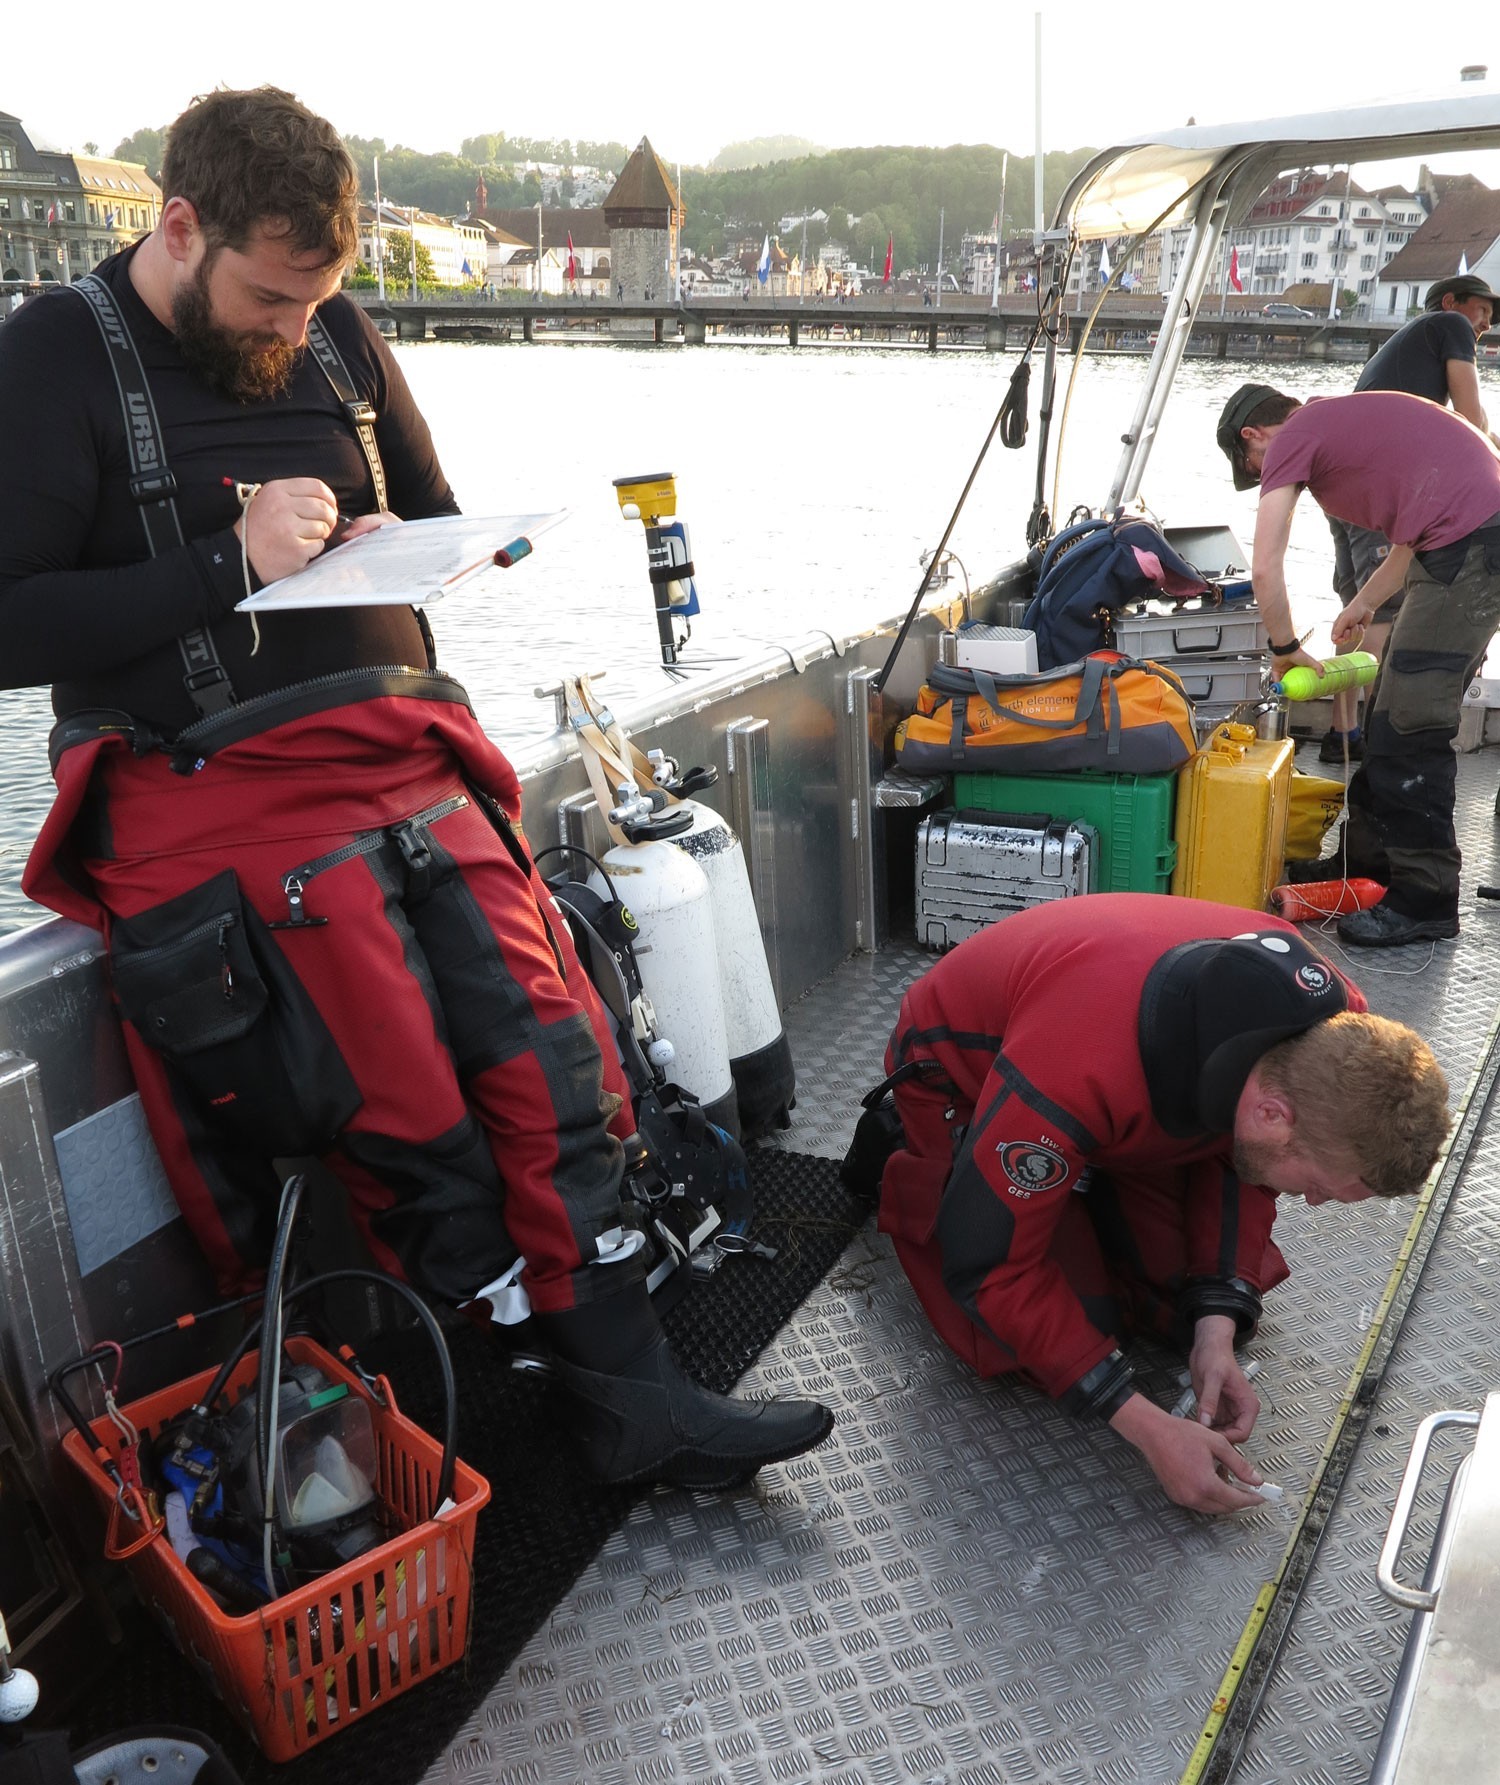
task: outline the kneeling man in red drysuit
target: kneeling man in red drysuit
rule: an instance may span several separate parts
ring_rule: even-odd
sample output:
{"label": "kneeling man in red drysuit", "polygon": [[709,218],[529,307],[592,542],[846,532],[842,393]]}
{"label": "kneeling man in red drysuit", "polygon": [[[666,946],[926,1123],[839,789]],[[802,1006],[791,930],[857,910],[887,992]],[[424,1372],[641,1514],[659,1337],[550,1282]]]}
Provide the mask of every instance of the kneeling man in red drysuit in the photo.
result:
{"label": "kneeling man in red drysuit", "polygon": [[[1363,995],[1280,919],[1214,903],[1123,893],[1051,902],[1008,917],[965,942],[909,987],[886,1056],[904,1136],[883,1169],[879,1221],[944,1341],[983,1375],[1018,1372],[1080,1416],[1102,1419],[1140,1449],[1171,1499],[1202,1511],[1233,1511],[1255,1503],[1259,1475],[1234,1446],[1251,1432],[1260,1407],[1233,1350],[1257,1325],[1262,1295],[1289,1274],[1271,1234],[1278,1195],[1300,1195],[1311,1204],[1411,1193],[1424,1182],[1448,1129],[1446,1082],[1426,1043],[1406,1027],[1368,1013]],[[1177,1339],[1188,1351],[1200,1419],[1174,1419],[1136,1390],[1120,1342],[1134,1330]]]}

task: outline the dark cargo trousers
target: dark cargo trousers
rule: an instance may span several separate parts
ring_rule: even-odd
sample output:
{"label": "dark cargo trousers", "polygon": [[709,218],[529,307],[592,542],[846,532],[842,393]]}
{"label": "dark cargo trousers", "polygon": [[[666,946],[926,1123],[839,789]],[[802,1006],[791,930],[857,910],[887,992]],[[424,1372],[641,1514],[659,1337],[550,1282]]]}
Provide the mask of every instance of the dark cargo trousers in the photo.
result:
{"label": "dark cargo trousers", "polygon": [[1459,726],[1463,696],[1500,621],[1500,526],[1491,525],[1452,545],[1418,555],[1408,571],[1403,601],[1367,711],[1364,761],[1349,783],[1348,872],[1372,876],[1388,886],[1386,903],[1403,915],[1422,918],[1457,915],[1461,858],[1454,829],[1456,766],[1452,745]]}

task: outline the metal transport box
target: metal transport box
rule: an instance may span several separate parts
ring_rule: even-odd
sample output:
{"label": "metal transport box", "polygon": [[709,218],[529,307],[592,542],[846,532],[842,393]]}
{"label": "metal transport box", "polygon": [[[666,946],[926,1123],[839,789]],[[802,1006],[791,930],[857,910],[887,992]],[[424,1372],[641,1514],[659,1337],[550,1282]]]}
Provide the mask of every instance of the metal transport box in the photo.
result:
{"label": "metal transport box", "polygon": [[1077,896],[1094,890],[1098,838],[1092,827],[1052,819],[1045,814],[964,812],[939,812],[919,823],[916,841],[916,931],[919,944],[936,949],[948,949],[1001,917],[1051,899]]}
{"label": "metal transport box", "polygon": [[1096,831],[1097,848],[1091,891],[1168,893],[1177,853],[1173,830],[1177,786],[1176,775],[1112,775],[1095,769],[1024,776],[962,772],[954,775],[954,799],[959,808],[1037,812]]}
{"label": "metal transport box", "polygon": [[1266,666],[1266,659],[1247,656],[1152,659],[1176,676],[1188,698],[1196,704],[1231,706],[1262,699],[1262,679]]}
{"label": "metal transport box", "polygon": [[1130,656],[1164,662],[1183,657],[1221,657],[1266,651],[1269,638],[1255,603],[1248,601],[1229,603],[1191,603],[1168,608],[1163,606],[1119,610],[1112,619],[1115,648]]}

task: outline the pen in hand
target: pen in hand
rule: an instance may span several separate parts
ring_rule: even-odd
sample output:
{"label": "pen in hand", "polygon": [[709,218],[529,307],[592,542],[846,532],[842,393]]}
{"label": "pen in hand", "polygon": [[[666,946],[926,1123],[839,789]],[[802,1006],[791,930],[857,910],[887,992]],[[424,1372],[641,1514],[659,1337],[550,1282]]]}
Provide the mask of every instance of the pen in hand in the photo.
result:
{"label": "pen in hand", "polygon": [[[223,486],[234,491],[235,497],[243,513],[262,487],[261,483],[240,481],[225,475],[221,480]],[[339,511],[333,528],[324,542],[324,550],[332,549],[344,542],[357,517]]]}

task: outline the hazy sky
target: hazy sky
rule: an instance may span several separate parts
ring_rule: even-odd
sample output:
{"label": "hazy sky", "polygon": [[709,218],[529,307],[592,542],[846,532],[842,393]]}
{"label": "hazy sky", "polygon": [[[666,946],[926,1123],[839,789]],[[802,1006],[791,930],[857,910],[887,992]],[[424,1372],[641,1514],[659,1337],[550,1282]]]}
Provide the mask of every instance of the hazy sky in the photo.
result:
{"label": "hazy sky", "polygon": [[[251,15],[172,0],[135,13],[85,0],[61,21],[39,4],[7,7],[0,105],[57,146],[76,149],[91,139],[106,153],[134,129],[164,125],[197,93],[219,84],[287,86],[346,132],[436,152],[484,132],[635,141],[645,133],[666,161],[703,162],[732,140],[786,132],[826,146],[986,141],[1025,154],[1034,142],[1034,14],[1043,13],[1043,126],[1047,148],[1097,146],[1165,124],[1266,116],[1453,83],[1461,63],[1487,63],[1500,84],[1500,24],[1490,8],[1388,3],[1288,5],[1210,0],[959,1],[946,7],[763,7],[759,26],[748,4],[691,7],[576,0],[522,6],[454,0],[434,6],[366,7],[367,26],[350,30],[361,9],[304,6]],[[426,14],[436,30],[394,28],[393,19]]]}

